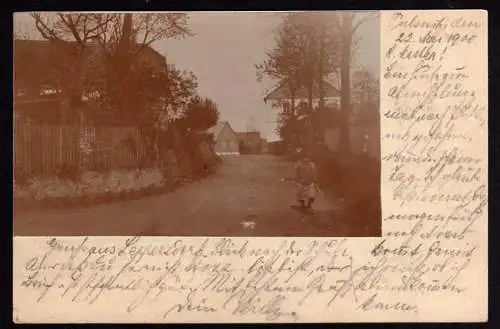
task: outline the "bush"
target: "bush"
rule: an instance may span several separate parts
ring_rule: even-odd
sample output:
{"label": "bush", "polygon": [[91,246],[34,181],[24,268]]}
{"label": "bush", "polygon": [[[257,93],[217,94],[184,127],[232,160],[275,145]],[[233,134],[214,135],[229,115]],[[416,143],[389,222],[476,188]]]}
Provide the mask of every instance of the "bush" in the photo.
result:
{"label": "bush", "polygon": [[339,182],[341,186],[341,190],[346,197],[351,197],[355,198],[359,196],[359,194],[367,191],[380,190],[380,162],[365,155],[351,155],[350,157],[342,159],[339,165]]}

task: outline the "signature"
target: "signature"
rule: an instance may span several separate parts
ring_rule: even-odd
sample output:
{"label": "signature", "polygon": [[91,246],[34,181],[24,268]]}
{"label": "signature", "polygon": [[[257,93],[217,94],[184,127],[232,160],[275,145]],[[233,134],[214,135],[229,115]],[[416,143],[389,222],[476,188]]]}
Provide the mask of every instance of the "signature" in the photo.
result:
{"label": "signature", "polygon": [[231,314],[236,315],[249,315],[253,314],[265,316],[266,320],[271,321],[281,319],[290,319],[294,321],[298,320],[298,314],[294,311],[284,311],[283,303],[287,300],[286,296],[279,294],[266,299],[257,292],[246,290],[241,290],[231,295],[224,303],[222,308],[227,309],[231,308],[230,305],[233,305]]}
{"label": "signature", "polygon": [[196,292],[192,289],[187,295],[186,300],[182,303],[176,304],[174,305],[164,313],[163,318],[168,317],[171,313],[192,312],[209,313],[213,313],[218,311],[218,309],[214,307],[207,304],[209,299],[203,298],[198,301],[195,300],[195,296]]}

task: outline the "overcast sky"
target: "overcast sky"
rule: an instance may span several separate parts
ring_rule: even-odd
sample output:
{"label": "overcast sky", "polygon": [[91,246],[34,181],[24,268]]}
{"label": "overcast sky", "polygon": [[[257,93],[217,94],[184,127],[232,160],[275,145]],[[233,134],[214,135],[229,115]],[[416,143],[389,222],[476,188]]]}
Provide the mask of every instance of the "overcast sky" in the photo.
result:
{"label": "overcast sky", "polygon": [[[221,113],[221,120],[227,120],[236,131],[244,131],[250,126],[261,131],[263,136],[271,140],[276,139],[275,133],[277,110],[263,103],[263,96],[270,83],[257,83],[254,65],[265,61],[265,52],[273,46],[274,42],[273,32],[280,20],[279,16],[268,13],[238,13],[225,12],[221,13],[190,13],[189,27],[195,36],[187,39],[177,40],[165,40],[156,42],[153,46],[157,51],[166,56],[168,62],[182,69],[191,70],[198,78],[200,95],[209,97],[219,105]],[[355,64],[362,65],[376,76],[379,76],[380,29],[378,20],[372,20],[360,27],[357,34],[361,39]],[[31,18],[26,14],[16,14],[14,25],[31,25]]]}

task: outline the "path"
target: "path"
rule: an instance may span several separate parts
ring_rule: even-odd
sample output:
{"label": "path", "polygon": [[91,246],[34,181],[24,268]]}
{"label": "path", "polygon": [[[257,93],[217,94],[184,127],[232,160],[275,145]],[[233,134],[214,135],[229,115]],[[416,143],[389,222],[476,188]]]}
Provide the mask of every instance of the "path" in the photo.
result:
{"label": "path", "polygon": [[142,199],[96,206],[85,209],[49,211],[21,214],[15,217],[14,225],[15,235],[154,235],[181,236],[185,235],[228,236],[346,236],[360,235],[359,226],[342,219],[339,215],[340,205],[332,197],[320,196],[315,206],[316,211],[313,216],[302,215],[289,207],[295,203],[295,186],[282,178],[291,176],[292,164],[271,155],[246,155],[225,158],[223,164],[217,173],[212,177],[186,185],[171,193]]}

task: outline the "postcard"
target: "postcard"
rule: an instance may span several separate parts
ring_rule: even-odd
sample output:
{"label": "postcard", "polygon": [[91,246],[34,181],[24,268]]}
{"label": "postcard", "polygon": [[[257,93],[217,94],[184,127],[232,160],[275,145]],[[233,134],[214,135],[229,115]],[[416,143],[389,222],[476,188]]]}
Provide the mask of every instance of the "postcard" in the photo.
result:
{"label": "postcard", "polygon": [[38,12],[14,13],[14,156],[13,321],[17,323],[256,323],[383,322],[485,322],[488,318],[488,119],[487,12],[479,10],[416,11],[186,12]]}

